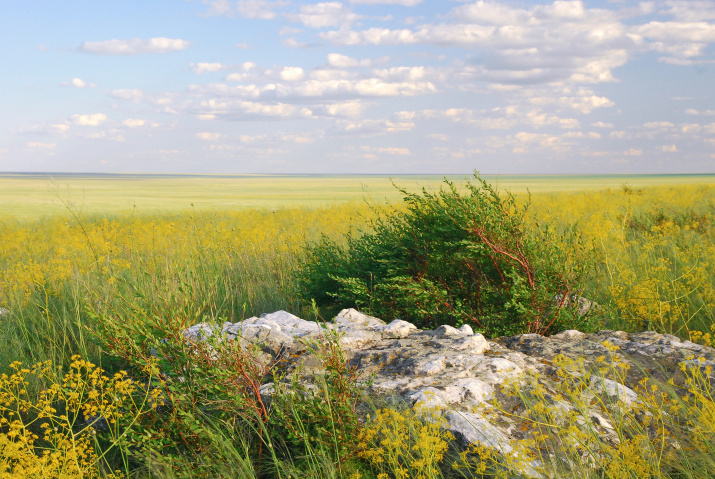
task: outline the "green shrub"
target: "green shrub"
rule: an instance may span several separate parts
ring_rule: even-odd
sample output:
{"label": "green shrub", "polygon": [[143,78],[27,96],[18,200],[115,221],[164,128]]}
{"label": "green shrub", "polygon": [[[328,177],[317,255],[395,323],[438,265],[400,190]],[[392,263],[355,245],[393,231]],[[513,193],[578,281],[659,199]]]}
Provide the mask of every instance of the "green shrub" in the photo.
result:
{"label": "green shrub", "polygon": [[399,208],[373,221],[371,231],[347,236],[344,247],[327,238],[308,246],[298,277],[298,294],[306,300],[314,299],[321,307],[356,307],[382,318],[402,318],[422,327],[469,324],[479,331],[492,335],[532,332],[543,334],[569,327],[581,326],[576,298],[582,294],[583,286],[589,275],[591,260],[575,228],[559,233],[552,224],[529,223],[525,216],[529,204],[519,207],[513,194],[499,195],[494,188],[475,174],[476,183],[468,182],[462,193],[448,180],[438,192],[409,193],[401,188],[405,208]]}

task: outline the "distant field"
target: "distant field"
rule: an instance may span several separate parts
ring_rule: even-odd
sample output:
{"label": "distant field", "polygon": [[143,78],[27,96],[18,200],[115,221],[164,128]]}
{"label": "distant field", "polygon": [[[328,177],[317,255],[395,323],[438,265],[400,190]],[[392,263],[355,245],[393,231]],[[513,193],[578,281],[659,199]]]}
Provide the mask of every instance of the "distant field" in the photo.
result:
{"label": "distant field", "polygon": [[[146,175],[0,174],[0,219],[34,220],[42,217],[67,214],[66,202],[85,214],[150,214],[177,213],[194,209],[200,211],[245,208],[277,208],[293,206],[314,207],[360,200],[368,194],[375,201],[396,201],[401,197],[391,183],[390,178],[398,185],[413,191],[421,187],[436,188],[443,181],[443,176],[406,175],[382,176],[298,176],[244,175],[203,176],[199,175]],[[702,183],[715,184],[715,175],[673,175],[569,176],[483,176],[492,183],[516,193],[528,190],[532,192],[581,191],[615,188],[627,185],[633,188],[690,183]],[[448,176],[457,183],[465,181],[469,176]]]}

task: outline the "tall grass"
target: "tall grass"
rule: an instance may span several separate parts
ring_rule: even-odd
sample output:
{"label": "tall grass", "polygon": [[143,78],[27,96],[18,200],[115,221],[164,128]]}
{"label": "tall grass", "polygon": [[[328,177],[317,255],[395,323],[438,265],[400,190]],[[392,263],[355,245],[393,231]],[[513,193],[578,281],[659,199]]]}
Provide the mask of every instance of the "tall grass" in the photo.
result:
{"label": "tall grass", "polygon": [[715,188],[707,185],[690,185],[654,187],[637,189],[624,185],[619,189],[596,192],[533,196],[533,220],[554,219],[566,228],[576,223],[586,239],[590,241],[598,259],[598,275],[588,294],[608,309],[605,327],[629,331],[653,330],[712,345],[715,338],[715,276]]}
{"label": "tall grass", "polygon": [[[561,415],[535,388],[510,390],[523,406],[519,418],[529,439],[514,456],[504,458],[477,446],[462,451],[447,448],[447,437],[436,419],[378,402],[360,412],[336,400],[358,393],[335,389],[335,383],[323,382],[316,393],[305,390],[299,400],[286,388],[272,405],[275,422],[226,413],[246,404],[241,391],[232,399],[216,394],[216,386],[227,370],[207,353],[204,381],[193,384],[177,374],[170,382],[148,374],[140,388],[123,398],[121,427],[128,438],[140,416],[152,415],[151,408],[137,409],[136,399],[153,391],[191,392],[207,400],[207,406],[186,408],[176,431],[191,431],[194,449],[178,443],[146,448],[141,455],[136,443],[117,440],[122,433],[90,440],[83,424],[74,423],[63,430],[76,440],[65,443],[61,424],[53,443],[34,426],[15,425],[4,411],[0,425],[0,477],[11,446],[34,468],[37,446],[57,453],[54,458],[72,457],[82,474],[108,476],[117,468],[117,476],[152,477],[313,477],[385,478],[392,477],[506,477],[530,470],[523,465],[538,460],[550,477],[713,477],[715,403],[707,369],[684,366],[687,383],[637,391],[660,429],[643,428],[641,412],[603,402],[621,442],[600,442],[598,430],[581,427],[591,418]],[[366,228],[374,211],[361,203],[317,209],[250,210],[157,216],[85,217],[71,211],[65,216],[24,223],[7,220],[0,223],[0,308],[9,311],[0,317],[0,403],[38,404],[57,383],[62,386],[78,355],[112,373],[130,367],[138,378],[141,364],[134,358],[109,355],[100,335],[99,313],[121,311],[112,321],[120,328],[154,308],[158,321],[172,310],[180,311],[186,321],[234,321],[280,308],[308,318],[312,310],[295,295],[293,274],[305,244],[325,235],[339,240],[350,229]],[[636,190],[627,186],[609,191],[534,195],[529,221],[555,220],[565,229],[577,224],[598,257],[596,281],[588,285],[585,294],[598,302],[599,327],[629,330],[652,329],[711,345],[715,334],[715,187],[691,185]],[[566,363],[560,365],[571,391],[583,392],[594,383],[587,378],[618,375],[618,364],[594,372]],[[667,437],[681,445],[660,456],[655,443]],[[335,432],[347,422],[356,427],[353,444]],[[596,451],[592,464],[580,464],[584,443]],[[345,365],[336,349],[323,358],[335,367]],[[156,433],[166,417],[159,415],[143,433]],[[170,356],[197,354],[178,342]],[[17,415],[30,422],[44,413],[27,411]],[[12,379],[22,368],[15,360],[27,366],[22,381]],[[580,431],[574,440],[563,433]],[[18,436],[28,447],[18,449]],[[69,384],[90,384],[87,379]]]}
{"label": "tall grass", "polygon": [[149,300],[158,303],[156,283],[161,283],[164,295],[191,291],[191,301],[201,306],[201,316],[211,321],[237,321],[250,316],[281,309],[300,314],[302,306],[292,291],[292,273],[302,245],[324,234],[339,238],[350,229],[362,224],[371,211],[361,203],[321,209],[256,210],[205,214],[190,212],[184,215],[163,217],[81,217],[69,214],[66,218],[52,218],[33,223],[6,222],[0,225],[0,306],[11,313],[0,316],[0,372],[14,359],[29,363],[48,360],[67,365],[72,355],[78,353],[91,360],[101,361],[100,349],[86,337],[87,309],[99,303],[112,302],[117,296],[150,295]]}

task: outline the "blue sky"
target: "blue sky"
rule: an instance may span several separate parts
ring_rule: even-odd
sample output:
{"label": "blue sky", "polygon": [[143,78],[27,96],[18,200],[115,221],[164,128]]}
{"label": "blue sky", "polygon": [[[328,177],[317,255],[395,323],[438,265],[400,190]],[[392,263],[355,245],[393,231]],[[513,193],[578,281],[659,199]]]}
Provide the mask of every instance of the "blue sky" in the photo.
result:
{"label": "blue sky", "polygon": [[0,85],[0,171],[195,173],[413,173],[460,174],[478,170],[485,174],[714,173],[715,161],[715,1],[686,0],[512,1],[355,0],[340,2],[308,2],[291,0],[85,1],[0,1],[0,56],[4,64]]}

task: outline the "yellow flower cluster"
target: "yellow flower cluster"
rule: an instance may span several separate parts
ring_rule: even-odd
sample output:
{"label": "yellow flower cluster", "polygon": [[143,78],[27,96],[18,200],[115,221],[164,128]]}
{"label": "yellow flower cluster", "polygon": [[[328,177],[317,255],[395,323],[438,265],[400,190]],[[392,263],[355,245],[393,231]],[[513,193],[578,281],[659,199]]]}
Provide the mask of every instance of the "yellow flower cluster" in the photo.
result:
{"label": "yellow flower cluster", "polygon": [[672,334],[710,345],[715,335],[715,273],[715,211],[711,208],[715,198],[715,188],[708,185],[679,185],[647,188],[636,191],[625,186],[621,190],[537,195],[533,197],[533,212],[535,220],[552,220],[566,228],[577,221],[586,241],[593,247],[599,266],[598,286],[606,293],[601,298],[621,320],[631,324],[632,329],[640,330],[649,329]]}
{"label": "yellow flower cluster", "polygon": [[111,284],[125,272],[134,275],[142,275],[138,271],[154,273],[189,267],[208,262],[231,264],[241,263],[262,255],[277,259],[295,256],[306,239],[315,239],[322,233],[338,236],[363,223],[373,212],[363,204],[345,204],[320,209],[246,210],[205,213],[188,212],[184,215],[79,219],[51,218],[35,223],[1,223],[2,247],[0,251],[0,303],[8,303],[11,297],[27,300],[33,292],[39,289],[49,294],[59,293],[67,281],[85,281],[88,277],[99,278],[98,282]]}
{"label": "yellow flower cluster", "polygon": [[[0,478],[6,479],[85,478],[100,477],[101,460],[107,449],[98,455],[94,436],[99,427],[108,429],[114,445],[122,438],[117,421],[125,415],[137,417],[159,406],[162,402],[157,390],[141,393],[123,371],[108,378],[103,370],[75,355],[67,373],[57,380],[50,362],[39,363],[30,368],[24,368],[18,361],[10,364],[13,374],[0,374]],[[37,397],[31,397],[28,391],[31,381],[48,384]],[[118,472],[101,476],[120,477]]]}
{"label": "yellow flower cluster", "polygon": [[417,408],[416,410],[398,411],[394,409],[379,409],[366,427],[362,440],[360,456],[370,462],[379,470],[378,479],[387,479],[392,476],[398,479],[427,479],[439,476],[439,466],[450,443],[455,438],[445,427],[445,422],[438,410]]}

